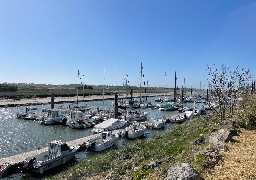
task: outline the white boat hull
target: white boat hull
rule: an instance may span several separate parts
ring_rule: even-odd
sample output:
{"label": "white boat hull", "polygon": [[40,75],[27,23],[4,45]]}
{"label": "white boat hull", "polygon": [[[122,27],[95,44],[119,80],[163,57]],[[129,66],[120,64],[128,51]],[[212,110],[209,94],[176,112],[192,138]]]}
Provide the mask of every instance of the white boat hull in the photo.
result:
{"label": "white boat hull", "polygon": [[135,139],[139,137],[144,136],[146,129],[145,127],[145,129],[141,129],[136,131],[133,131],[129,130],[127,134],[127,137],[130,139]]}
{"label": "white boat hull", "polygon": [[76,152],[75,151],[69,154],[54,158],[55,159],[51,159],[47,161],[42,162],[40,165],[40,166],[33,168],[32,171],[36,173],[42,174],[46,171],[61,165],[64,164],[69,161],[74,157]]}
{"label": "white boat hull", "polygon": [[113,138],[105,140],[102,142],[98,144],[96,144],[94,150],[98,152],[101,151],[103,151],[111,147],[116,144],[116,143],[118,139],[118,137],[114,136]]}

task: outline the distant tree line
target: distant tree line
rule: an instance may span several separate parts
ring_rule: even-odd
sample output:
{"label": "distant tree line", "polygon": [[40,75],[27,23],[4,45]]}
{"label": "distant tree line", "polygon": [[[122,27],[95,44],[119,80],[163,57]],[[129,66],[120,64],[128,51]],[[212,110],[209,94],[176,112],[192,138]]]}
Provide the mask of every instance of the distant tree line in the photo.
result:
{"label": "distant tree line", "polygon": [[18,86],[5,84],[0,84],[0,92],[16,92],[18,90]]}
{"label": "distant tree line", "polygon": [[[88,85],[84,85],[84,89],[87,90],[85,89],[93,90],[93,87]],[[83,89],[83,85],[82,85],[77,88],[81,90]]]}

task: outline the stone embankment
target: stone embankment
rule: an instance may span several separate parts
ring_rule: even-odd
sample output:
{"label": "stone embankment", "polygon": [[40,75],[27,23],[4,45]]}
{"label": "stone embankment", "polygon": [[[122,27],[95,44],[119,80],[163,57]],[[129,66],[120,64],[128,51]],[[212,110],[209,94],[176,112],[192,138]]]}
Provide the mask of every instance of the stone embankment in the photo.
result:
{"label": "stone embankment", "polygon": [[209,149],[203,151],[199,151],[198,154],[202,155],[204,159],[204,171],[208,173],[201,175],[189,164],[183,163],[177,164],[169,168],[168,173],[166,180],[183,179],[224,179],[256,179],[256,168],[255,164],[256,160],[256,131],[241,130],[237,130],[234,121],[230,120],[225,120],[221,125],[221,129],[213,131],[209,136],[205,138],[201,138],[197,140],[192,144],[195,146],[199,146],[204,144],[208,144]]}

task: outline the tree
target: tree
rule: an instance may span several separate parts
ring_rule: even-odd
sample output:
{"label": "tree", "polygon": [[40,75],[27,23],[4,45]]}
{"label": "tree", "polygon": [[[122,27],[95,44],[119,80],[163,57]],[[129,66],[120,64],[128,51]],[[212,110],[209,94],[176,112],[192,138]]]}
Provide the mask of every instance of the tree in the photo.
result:
{"label": "tree", "polygon": [[221,70],[217,69],[214,64],[212,67],[211,67],[207,65],[207,69],[209,78],[207,80],[209,84],[210,92],[212,98],[216,101],[217,101],[219,109],[219,114],[221,118],[221,120],[225,119],[225,112],[227,107],[230,107],[231,112],[233,112],[233,108],[241,94],[250,92],[249,91],[249,86],[250,80],[252,77],[251,70],[249,69],[245,69],[243,68],[240,70],[238,65],[232,72],[228,66],[224,65],[221,66]]}
{"label": "tree", "polygon": [[18,87],[13,85],[4,84],[0,84],[0,92],[16,92],[18,89]]}

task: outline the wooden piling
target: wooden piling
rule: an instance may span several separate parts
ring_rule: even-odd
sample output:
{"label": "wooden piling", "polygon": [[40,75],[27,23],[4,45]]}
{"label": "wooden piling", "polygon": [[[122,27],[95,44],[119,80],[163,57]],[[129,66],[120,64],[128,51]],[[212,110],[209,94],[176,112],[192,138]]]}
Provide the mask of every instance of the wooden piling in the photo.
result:
{"label": "wooden piling", "polygon": [[115,101],[114,105],[115,107],[114,106],[115,112],[115,118],[118,118],[118,95],[116,92],[115,97]]}
{"label": "wooden piling", "polygon": [[184,96],[184,89],[182,87],[181,94],[181,98],[182,110],[183,110]]}
{"label": "wooden piling", "polygon": [[130,93],[131,97],[131,102],[133,99],[133,89],[131,89]]}
{"label": "wooden piling", "polygon": [[54,109],[54,93],[52,93],[51,96],[51,109]]}
{"label": "wooden piling", "polygon": [[210,101],[209,100],[209,90],[207,88],[207,91],[206,102]]}
{"label": "wooden piling", "polygon": [[177,98],[176,100],[177,96],[177,83],[176,70],[175,72],[175,81],[174,94],[174,100],[176,103]]}

